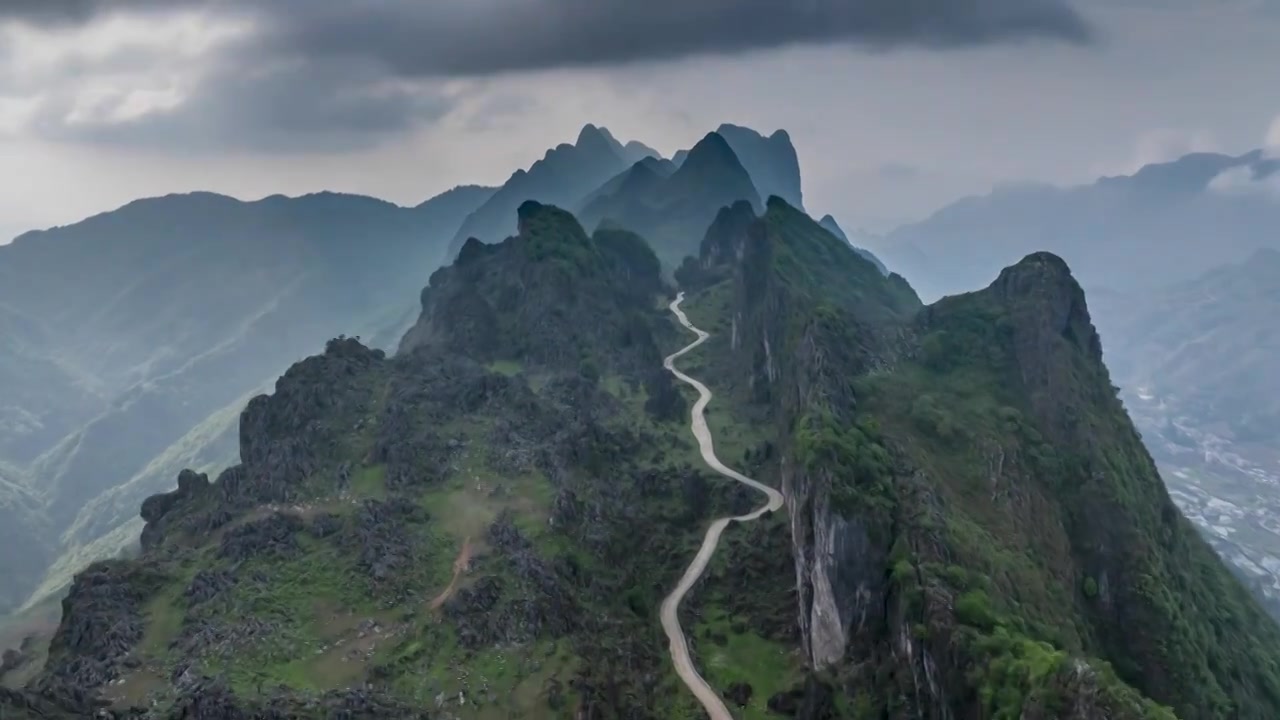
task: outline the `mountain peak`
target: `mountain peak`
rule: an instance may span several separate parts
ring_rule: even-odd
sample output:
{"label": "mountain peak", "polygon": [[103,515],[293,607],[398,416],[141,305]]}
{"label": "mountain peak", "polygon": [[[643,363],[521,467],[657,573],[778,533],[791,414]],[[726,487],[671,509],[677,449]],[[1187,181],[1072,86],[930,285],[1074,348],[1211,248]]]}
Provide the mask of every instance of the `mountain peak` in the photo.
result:
{"label": "mountain peak", "polygon": [[591,123],[587,123],[581,129],[574,144],[579,145],[599,139],[604,140],[604,134],[601,129]]}
{"label": "mountain peak", "polygon": [[627,154],[622,144],[604,127],[598,127],[593,124],[588,123],[581,129],[574,145],[577,149],[606,150],[623,159]]}
{"label": "mountain peak", "polygon": [[519,235],[527,239],[545,229],[554,228],[555,232],[549,234],[583,244],[587,243],[587,236],[577,219],[570,213],[556,206],[529,200],[520,205],[517,212]]}
{"label": "mountain peak", "polygon": [[999,289],[1002,295],[1012,297],[1025,295],[1037,288],[1043,286],[1079,288],[1068,265],[1060,256],[1048,251],[1039,251],[1027,255],[1017,263],[1004,269],[993,285]]}
{"label": "mountain peak", "polygon": [[661,160],[662,156],[658,151],[636,140],[633,140],[626,143],[623,147],[624,154],[628,160],[634,159],[639,160],[651,159],[656,160]]}
{"label": "mountain peak", "polygon": [[732,157],[734,163],[740,163],[739,159],[723,135],[718,132],[710,132],[690,149],[681,167],[689,166],[701,162],[721,161]]}
{"label": "mountain peak", "polygon": [[1057,255],[1045,250],[1028,255],[1014,265],[1004,269],[988,289],[1016,316],[1015,325],[1034,331],[1027,337],[1041,337],[1046,331],[1071,340],[1100,365],[1102,361],[1101,344],[1087,308],[1085,295],[1066,262]]}
{"label": "mountain peak", "polygon": [[804,210],[798,157],[789,135],[785,130],[779,129],[767,137],[752,128],[725,123],[716,131],[724,137],[750,175],[761,196],[778,195],[794,207]]}
{"label": "mountain peak", "polygon": [[709,133],[690,150],[683,164],[671,175],[668,191],[672,197],[703,195],[712,187],[717,198],[716,208],[744,198],[758,208],[762,206],[761,199],[749,173],[725,138],[717,132]]}

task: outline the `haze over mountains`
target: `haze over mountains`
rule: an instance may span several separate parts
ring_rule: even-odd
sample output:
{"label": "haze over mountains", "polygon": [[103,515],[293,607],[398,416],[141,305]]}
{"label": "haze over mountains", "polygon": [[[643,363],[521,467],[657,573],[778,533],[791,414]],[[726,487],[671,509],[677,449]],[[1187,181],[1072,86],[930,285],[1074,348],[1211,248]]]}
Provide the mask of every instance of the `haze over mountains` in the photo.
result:
{"label": "haze over mountains", "polygon": [[1027,252],[1042,248],[1062,255],[1089,293],[1109,368],[1180,506],[1227,556],[1274,601],[1280,601],[1280,514],[1275,489],[1280,481],[1276,393],[1280,377],[1275,351],[1276,315],[1280,278],[1276,252],[1280,247],[1280,160],[1260,149],[1238,156],[1198,153],[1076,188],[1034,186],[999,189],[986,196],[961,199],[926,219],[869,241],[878,255],[928,297],[959,292]]}
{"label": "haze over mountains", "polygon": [[[140,536],[131,557],[93,564],[72,583],[45,660],[29,646],[4,657],[0,710],[20,718],[77,718],[99,706],[112,718],[699,717],[655,633],[657,608],[699,547],[709,518],[748,513],[759,498],[706,472],[688,429],[691,396],[673,382],[661,359],[691,339],[665,309],[679,287],[691,322],[712,335],[679,365],[716,390],[707,421],[722,458],[785,494],[785,510],[730,530],[681,613],[696,664],[725,702],[747,717],[1273,718],[1280,709],[1280,631],[1251,594],[1276,590],[1275,505],[1258,502],[1277,478],[1273,305],[1280,304],[1280,252],[1252,249],[1273,209],[1252,188],[1275,170],[1264,156],[1195,156],[1083,188],[1006,191],[964,202],[882,239],[887,265],[851,243],[833,217],[808,217],[790,136],[725,125],[671,159],[591,125],[499,188],[461,187],[412,208],[336,193],[246,202],[204,193],[150,199],[0,248],[0,439],[0,538],[8,608],[60,588],[86,560],[115,553]],[[1112,215],[1130,234],[1109,236],[1127,251],[1177,242],[1196,258],[1154,261],[1144,280],[1086,296],[1084,288],[1137,274],[1144,258],[1116,255],[1097,236]],[[1210,251],[1152,215],[1202,229],[1222,215],[1242,224]],[[978,277],[964,292],[925,305],[901,262],[936,292]],[[1233,562],[1234,576],[1200,534]]]}
{"label": "haze over mountains", "polygon": [[871,247],[892,268],[912,279],[926,298],[961,292],[998,268],[1035,249],[1048,249],[1066,256],[1086,287],[1121,291],[1154,289],[1195,277],[1216,266],[1242,260],[1261,247],[1280,247],[1280,236],[1275,232],[1280,216],[1274,188],[1280,172],[1280,161],[1259,150],[1238,156],[1196,152],[1171,162],[1147,165],[1133,175],[1102,178],[1093,184],[1066,188],[1038,185],[1006,187],[981,197],[968,197],[942,208],[923,221],[896,229]]}
{"label": "haze over mountains", "polygon": [[[0,250],[0,517],[23,552],[0,556],[0,569],[13,579],[0,594],[0,609],[16,608],[32,595],[56,591],[89,559],[118,551],[138,532],[137,505],[148,495],[168,487],[182,467],[215,472],[237,460],[237,417],[250,396],[268,389],[283,369],[338,334],[358,335],[376,347],[393,348],[414,317],[413,299],[432,270],[454,257],[468,236],[494,243],[515,232],[516,208],[529,198],[580,210],[589,227],[617,221],[652,234],[670,268],[692,252],[719,207],[742,198],[761,208],[763,187],[800,199],[800,177],[794,149],[783,131],[768,137],[728,124],[703,139],[679,168],[639,142],[620,143],[607,130],[587,124],[573,144],[561,144],[528,169],[517,171],[501,188],[459,187],[411,208],[369,198],[325,193],[297,198],[273,197],[250,203],[203,192],[142,200],[67,227],[25,234]],[[748,174],[728,139],[751,161],[757,175]]]}
{"label": "haze over mountains", "polygon": [[[0,303],[7,328],[0,351],[0,459],[20,472],[38,503],[36,513],[6,512],[2,523],[39,522],[23,553],[3,554],[7,581],[1,600],[9,607],[24,601],[51,563],[61,556],[74,563],[75,553],[134,521],[140,500],[173,482],[174,473],[186,466],[215,470],[236,461],[237,418],[249,396],[268,388],[284,367],[339,333],[362,334],[374,342],[393,342],[411,317],[405,317],[423,277],[443,261],[443,248],[456,225],[493,191],[481,188],[459,188],[412,209],[367,198],[326,194],[295,198],[273,197],[250,203],[203,193],[143,200],[68,227],[26,234],[0,250]],[[76,567],[66,567],[51,582],[65,582]]]}
{"label": "haze over mountains", "polygon": [[[662,366],[662,356],[688,340],[664,308],[671,291],[657,256],[640,235],[615,227],[588,231],[564,209],[527,200],[517,208],[517,234],[495,245],[472,240],[420,292],[421,310],[392,355],[340,336],[291,368],[241,414],[238,462],[215,479],[184,469],[174,490],[146,499],[139,557],[96,564],[76,578],[43,665],[21,691],[0,690],[0,708],[21,718],[77,718],[97,704],[111,717],[566,717],[693,718],[701,711],[673,673],[655,628],[657,607],[700,544],[707,517],[744,513],[757,501],[745,488],[707,478],[686,426],[690,401]],[[772,195],[761,209],[745,198],[719,211],[680,275],[690,320],[712,334],[681,366],[715,386],[716,404],[708,419],[722,456],[785,493],[785,510],[732,530],[682,614],[696,662],[726,704],[748,717],[906,716],[1111,718],[1268,717],[1280,704],[1280,632],[1176,510],[1113,389],[1083,292],[1060,257],[1040,251],[1003,270],[986,288],[925,306],[901,275],[887,275],[799,209]]]}

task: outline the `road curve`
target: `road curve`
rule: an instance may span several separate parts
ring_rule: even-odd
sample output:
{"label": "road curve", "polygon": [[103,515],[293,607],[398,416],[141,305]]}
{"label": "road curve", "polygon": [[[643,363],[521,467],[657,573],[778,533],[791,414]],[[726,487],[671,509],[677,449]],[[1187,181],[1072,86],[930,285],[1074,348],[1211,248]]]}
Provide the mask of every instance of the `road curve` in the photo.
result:
{"label": "road curve", "polygon": [[709,527],[699,551],[674,590],[663,601],[660,614],[662,626],[669,641],[670,652],[676,672],[697,698],[712,720],[732,720],[732,716],[717,692],[711,688],[695,667],[690,657],[686,638],[678,619],[679,605],[688,591],[704,572],[724,530],[730,523],[755,520],[767,512],[778,510],[783,505],[783,495],[776,490],[726,467],[715,455],[713,440],[705,419],[704,411],[713,395],[704,384],[675,368],[674,361],[706,341],[710,334],[693,325],[679,307],[685,296],[681,291],[669,307],[683,326],[698,335],[696,340],[664,359],[664,367],[679,379],[695,388],[700,395],[691,412],[691,429],[698,443],[704,462],[718,473],[756,489],[767,496],[767,503],[749,514],[716,519]]}

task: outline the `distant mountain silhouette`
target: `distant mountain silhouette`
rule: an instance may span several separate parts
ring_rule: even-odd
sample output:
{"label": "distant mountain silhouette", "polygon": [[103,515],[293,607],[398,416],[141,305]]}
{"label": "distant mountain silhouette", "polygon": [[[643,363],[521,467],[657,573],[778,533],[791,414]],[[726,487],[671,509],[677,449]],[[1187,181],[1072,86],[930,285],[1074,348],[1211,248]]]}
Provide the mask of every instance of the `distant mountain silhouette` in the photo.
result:
{"label": "distant mountain silhouette", "polygon": [[778,196],[797,209],[804,210],[800,168],[796,151],[787,132],[781,129],[766,137],[750,128],[729,124],[723,124],[715,131],[726,140],[750,175],[761,197]]}
{"label": "distant mountain silhouette", "polygon": [[851,247],[862,256],[873,263],[881,273],[887,276],[889,272],[885,265],[871,252],[855,244],[846,234],[832,215],[828,214],[821,218],[819,225],[840,239],[850,244]]}
{"label": "distant mountain silhouette", "polygon": [[[965,198],[942,209],[924,221],[899,228],[872,248],[894,271],[902,272],[927,299],[966,290],[1028,252],[1045,249],[1063,256],[1086,287],[1151,288],[1190,278],[1217,264],[1242,260],[1259,247],[1280,247],[1280,203],[1267,192],[1247,192],[1248,182],[1272,178],[1280,163],[1254,152],[1237,157],[1204,153],[1188,155],[1173,162],[1149,165],[1132,175],[1103,178],[1090,185],[1062,188],[1040,185],[999,189],[986,196]],[[1246,189],[1222,187],[1222,179],[1234,177],[1245,181]]]}
{"label": "distant mountain silhouette", "polygon": [[522,203],[529,200],[565,207],[577,207],[581,200],[604,183],[643,158],[656,155],[655,151],[639,142],[631,142],[624,146],[605,129],[589,124],[582,128],[574,144],[562,144],[547,151],[544,157],[526,170],[518,170],[482,205],[466,218],[449,245],[448,258],[452,260],[468,238],[474,237],[486,243],[496,243],[516,232],[515,218],[517,210]]}
{"label": "distant mountain silhouette", "polygon": [[31,590],[48,559],[94,541],[135,519],[141,498],[170,486],[183,465],[215,467],[236,461],[236,419],[249,393],[265,389],[282,370],[338,334],[373,334],[413,321],[405,315],[426,279],[442,262],[447,244],[463,219],[494,192],[491,188],[459,187],[410,209],[367,197],[324,193],[295,198],[273,196],[252,203],[206,192],[140,200],[69,226],[28,233],[0,249],[0,467],[19,466],[40,500],[30,521],[47,526],[40,549],[21,554],[22,568],[6,568],[7,597],[0,597],[0,612]]}
{"label": "distant mountain silhouette", "polygon": [[677,267],[684,257],[696,253],[706,229],[721,208],[739,200],[747,200],[757,209],[762,208],[762,201],[749,174],[723,136],[713,131],[690,150],[684,162],[673,171],[669,171],[673,164],[646,160],[635,164],[619,178],[612,179],[607,187],[595,193],[580,213],[583,224],[590,229],[602,224],[614,224],[638,233],[648,241],[661,261],[671,268]]}

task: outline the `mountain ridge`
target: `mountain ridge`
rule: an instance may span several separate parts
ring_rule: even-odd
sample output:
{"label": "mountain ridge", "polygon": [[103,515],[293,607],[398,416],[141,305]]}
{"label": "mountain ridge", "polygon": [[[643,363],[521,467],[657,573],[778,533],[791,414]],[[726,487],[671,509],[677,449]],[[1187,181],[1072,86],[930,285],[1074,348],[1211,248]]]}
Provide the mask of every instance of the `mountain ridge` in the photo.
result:
{"label": "mountain ridge", "polygon": [[[318,316],[315,332],[347,326],[247,401],[230,436],[237,399],[217,395],[199,412],[240,459],[213,477],[190,467],[93,502],[93,508],[122,507],[141,491],[138,553],[95,563],[74,577],[44,666],[22,690],[0,690],[0,710],[21,718],[426,717],[695,718],[699,710],[670,666],[657,609],[697,550],[709,519],[753,511],[759,497],[708,472],[686,426],[692,395],[672,381],[661,360],[689,340],[665,308],[675,290],[664,275],[674,256],[688,320],[711,335],[679,363],[716,390],[705,420],[723,459],[786,495],[783,511],[729,531],[678,614],[695,666],[726,704],[747,716],[1163,720],[1217,717],[1272,718],[1280,709],[1280,632],[1176,507],[1114,386],[1086,293],[1066,259],[1048,250],[1026,253],[972,290],[926,305],[909,282],[855,249],[834,221],[816,220],[778,194],[765,196],[727,139],[713,131],[677,163],[633,161],[600,181],[612,212],[593,224],[554,204],[524,198],[505,221],[515,229],[494,243],[468,236],[443,265],[440,248],[457,240],[465,220],[423,242],[411,222],[383,238],[400,266],[409,248],[432,270],[393,284],[346,241],[350,232],[321,211],[326,233],[286,237],[281,244],[326,249],[335,274],[292,299]],[[296,329],[293,311],[231,342],[264,349]],[[209,385],[186,373],[218,353],[152,360],[171,379]],[[24,511],[30,478],[0,479],[0,510]],[[584,126],[578,144],[602,157],[624,147],[605,130]],[[365,326],[400,344],[394,355],[345,334]],[[145,354],[94,357],[128,380]],[[174,450],[180,437],[154,460],[156,473],[201,455]],[[156,388],[130,384],[112,408],[136,407]],[[105,302],[82,301],[85,314],[117,309],[137,285]],[[183,280],[202,304],[232,293]],[[181,318],[160,317],[155,337],[181,336]],[[108,466],[60,454],[47,462],[64,468]],[[21,329],[29,315],[4,305],[0,320]],[[653,199],[672,230],[636,209]],[[49,316],[71,315],[72,299],[53,298]],[[305,283],[329,266],[274,278]],[[407,320],[400,302],[417,295],[419,309]],[[347,308],[379,291],[378,308]]]}
{"label": "mountain ridge", "polygon": [[[280,369],[340,330],[373,332],[386,322],[387,309],[408,300],[443,257],[446,232],[491,191],[478,187],[460,187],[410,209],[364,196],[322,192],[294,198],[276,195],[249,202],[213,193],[187,193],[140,200],[72,225],[31,233],[0,249],[0,323],[27,328],[0,341],[0,380],[7,403],[0,403],[0,426],[7,427],[0,454],[25,466],[40,489],[42,518],[51,528],[39,538],[45,550],[17,559],[24,569],[14,592],[32,592],[38,583],[55,589],[71,577],[38,577],[59,556],[71,558],[128,522],[141,498],[172,483],[174,469],[165,456],[229,463],[227,426],[206,438],[210,454],[191,448],[188,433],[241,396],[277,375]],[[88,516],[110,506],[116,510],[95,520]],[[6,610],[27,598],[6,598]]]}
{"label": "mountain ridge", "polygon": [[703,233],[720,208],[745,199],[755,207],[762,207],[762,201],[748,172],[723,136],[713,132],[703,137],[689,152],[684,162],[666,177],[651,168],[633,168],[612,194],[601,194],[581,213],[586,224],[597,226],[606,220],[636,231],[654,246],[660,260],[670,267],[677,267],[683,259],[695,251]]}
{"label": "mountain ridge", "polygon": [[[997,189],[986,195],[962,198],[917,223],[901,226],[870,248],[890,266],[914,278],[930,299],[965,290],[1021,255],[1040,248],[1054,251],[1072,262],[1086,288],[1152,288],[1192,278],[1205,268],[1242,259],[1258,247],[1277,247],[1277,241],[1264,230],[1280,221],[1280,208],[1262,192],[1242,192],[1216,188],[1215,181],[1241,169],[1249,172],[1255,181],[1275,171],[1280,164],[1256,151],[1238,156],[1204,153],[1192,154],[1170,162],[1147,165],[1131,175],[1102,178],[1090,184],[1071,187],[1040,186]],[[1148,247],[1163,247],[1164,253],[1145,252]],[[1215,238],[1218,242],[1204,243],[1203,238]]]}
{"label": "mountain ridge", "polygon": [[447,258],[451,260],[469,238],[474,237],[484,242],[497,243],[516,230],[511,223],[520,204],[527,200],[531,200],[569,207],[651,151],[647,147],[633,141],[629,146],[622,145],[606,130],[587,123],[580,131],[575,144],[561,144],[549,150],[527,169],[518,170],[484,203],[463,222],[450,243]]}

